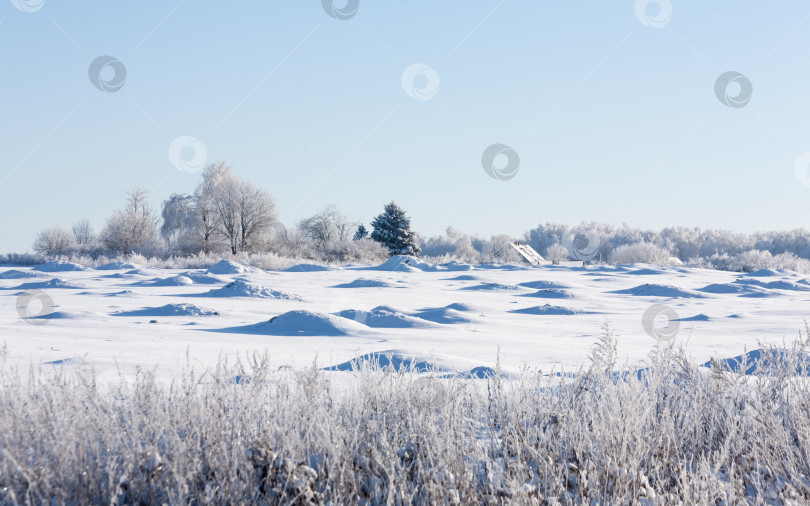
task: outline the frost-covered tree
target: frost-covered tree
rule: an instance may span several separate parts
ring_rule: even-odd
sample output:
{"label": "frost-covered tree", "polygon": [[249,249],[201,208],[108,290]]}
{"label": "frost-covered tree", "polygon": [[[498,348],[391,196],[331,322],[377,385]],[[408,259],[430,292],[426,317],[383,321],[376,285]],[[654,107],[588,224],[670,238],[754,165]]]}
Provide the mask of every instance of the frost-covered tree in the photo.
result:
{"label": "frost-covered tree", "polygon": [[134,252],[152,242],[156,235],[157,227],[157,220],[148,202],[148,190],[139,187],[135,187],[127,192],[127,207],[122,211],[116,211],[107,221],[106,225],[101,234],[101,241],[107,249],[126,255]]}
{"label": "frost-covered tree", "polygon": [[229,169],[224,162],[209,163],[202,172],[202,178],[194,193],[194,209],[199,221],[199,237],[202,243],[202,248],[205,253],[211,252],[215,247],[217,230],[219,229],[219,217],[216,204],[216,197],[217,187],[222,178],[223,173]]}
{"label": "frost-covered tree", "polygon": [[250,182],[243,180],[239,182],[238,191],[239,233],[239,251],[254,251],[257,239],[270,230],[277,220],[275,202],[267,192]]}
{"label": "frost-covered tree", "polygon": [[197,235],[206,253],[224,245],[234,254],[244,251],[255,250],[262,236],[268,234],[276,221],[275,202],[267,192],[248,181],[240,180],[226,162],[216,162],[206,166],[202,175],[202,179],[194,193],[194,209],[197,219]]}
{"label": "frost-covered tree", "polygon": [[353,225],[334,205],[331,205],[309,218],[302,220],[298,223],[298,227],[302,234],[312,243],[317,247],[323,249],[335,242],[346,242],[349,238]]}
{"label": "frost-covered tree", "polygon": [[69,252],[75,247],[75,241],[73,235],[65,228],[61,226],[56,226],[45,229],[36,236],[33,246],[34,251],[42,254],[51,255],[61,255]]}
{"label": "frost-covered tree", "polygon": [[410,220],[403,209],[398,206],[392,201],[384,207],[384,211],[372,221],[373,232],[370,237],[374,240],[381,243],[387,247],[391,255],[411,255],[418,256],[421,251],[417,243],[415,234],[410,230]]}
{"label": "frost-covered tree", "polygon": [[95,240],[95,235],[93,229],[88,220],[85,219],[78,222],[73,225],[72,230],[75,242],[78,246],[86,247],[90,246]]}
{"label": "frost-covered tree", "polygon": [[162,204],[162,225],[160,229],[160,235],[165,241],[170,252],[195,253],[203,249],[200,236],[202,224],[195,207],[195,196],[186,194],[173,194]]}
{"label": "frost-covered tree", "polygon": [[545,258],[550,261],[554,263],[558,263],[568,259],[569,253],[567,248],[561,244],[555,243],[547,248]]}
{"label": "frost-covered tree", "polygon": [[364,238],[368,237],[368,232],[363,223],[359,224],[355,232],[353,239],[354,241],[358,241]]}

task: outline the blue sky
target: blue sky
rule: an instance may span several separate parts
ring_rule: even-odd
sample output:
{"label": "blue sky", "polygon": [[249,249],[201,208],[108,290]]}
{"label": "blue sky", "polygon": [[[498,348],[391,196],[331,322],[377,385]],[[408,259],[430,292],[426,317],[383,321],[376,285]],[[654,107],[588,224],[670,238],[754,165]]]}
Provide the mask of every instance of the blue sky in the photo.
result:
{"label": "blue sky", "polygon": [[[320,1],[162,2],[0,0],[1,77],[0,82],[0,251],[27,251],[38,229],[88,218],[98,231],[108,215],[123,204],[124,189],[134,185],[149,187],[156,207],[172,192],[192,192],[200,174],[179,171],[168,157],[169,147],[181,135],[198,139],[210,160],[227,160],[238,174],[266,188],[277,200],[280,218],[288,226],[332,203],[366,225],[392,198],[408,210],[416,230],[427,236],[451,226],[476,234],[508,233],[517,236],[541,222],[577,223],[590,220],[654,228],[675,225],[727,228],[742,231],[797,228],[810,224],[810,185],[796,163],[810,148],[807,50],[810,46],[810,4],[801,1],[763,2],[719,0],[676,2],[666,20],[653,1],[640,19],[634,1],[436,1],[360,2],[355,16],[343,21],[329,16]],[[100,55],[113,56],[126,67],[126,81],[117,92],[101,92],[89,80],[88,67]],[[513,179],[496,180],[482,168],[481,154],[494,143],[510,146],[521,162]],[[754,87],[745,107],[728,107],[714,94],[717,77],[728,71],[740,72]],[[416,63],[430,68],[413,83],[428,94],[428,101],[411,98],[402,85],[403,72]]]}

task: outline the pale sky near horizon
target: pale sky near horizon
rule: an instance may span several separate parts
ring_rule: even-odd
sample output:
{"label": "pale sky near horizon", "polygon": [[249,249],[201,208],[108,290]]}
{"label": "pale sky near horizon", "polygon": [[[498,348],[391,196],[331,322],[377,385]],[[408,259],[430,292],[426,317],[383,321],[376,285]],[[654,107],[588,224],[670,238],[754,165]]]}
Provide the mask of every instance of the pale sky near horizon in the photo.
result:
{"label": "pale sky near horizon", "polygon": [[[180,157],[229,161],[239,175],[267,189],[275,197],[281,221],[289,226],[331,204],[366,226],[390,199],[405,207],[416,231],[429,237],[449,227],[484,236],[502,232],[517,236],[541,222],[572,224],[590,220],[648,228],[682,225],[749,231],[808,227],[810,219],[810,136],[807,52],[810,47],[810,3],[792,0],[765,7],[763,2],[719,0],[676,2],[427,1],[375,2],[360,0],[355,12],[341,0],[333,12],[317,0],[292,2],[108,1],[0,0],[0,41],[3,47],[0,86],[0,252],[27,251],[39,229],[89,218],[97,232],[114,209],[123,207],[124,189],[136,185],[150,187],[155,208],[172,193],[192,192],[200,175],[170,156],[170,147],[186,145]],[[520,163],[504,168],[506,157],[497,156],[495,170],[485,171],[481,157],[493,143],[510,147]],[[717,87],[718,79],[728,72],[728,85]]]}

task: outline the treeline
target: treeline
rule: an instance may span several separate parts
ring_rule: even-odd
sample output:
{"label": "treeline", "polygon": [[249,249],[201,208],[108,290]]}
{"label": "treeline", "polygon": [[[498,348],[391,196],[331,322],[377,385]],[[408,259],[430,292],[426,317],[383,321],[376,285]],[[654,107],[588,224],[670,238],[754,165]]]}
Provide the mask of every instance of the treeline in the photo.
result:
{"label": "treeline", "polygon": [[[810,273],[810,234],[805,228],[788,231],[774,231],[746,234],[723,230],[682,227],[671,227],[660,230],[645,230],[623,225],[619,227],[595,222],[572,226],[545,223],[524,233],[523,241],[530,245],[548,260],[583,260],[595,263],[622,264],[627,263],[674,264],[682,263],[690,266],[717,268],[727,270],[744,271],[762,268],[778,268]],[[423,255],[435,258],[449,258],[469,263],[486,262],[508,241],[508,236],[495,236],[489,240],[459,232],[451,227],[443,235],[430,238],[422,243]]]}
{"label": "treeline", "polygon": [[150,206],[148,190],[137,187],[126,192],[125,208],[114,212],[106,221],[104,228],[97,235],[86,220],[77,223],[69,230],[61,225],[40,231],[32,247],[37,253],[53,256],[125,256],[134,254],[162,258],[201,255],[226,255],[272,253],[281,256],[330,262],[377,261],[394,254],[419,255],[418,237],[410,230],[410,220],[405,211],[392,202],[384,206],[383,212],[371,221],[371,234],[362,223],[353,222],[332,205],[288,229],[278,220],[275,201],[267,191],[246,180],[239,178],[227,163],[219,162],[207,165],[202,172],[200,181],[192,193],[172,195],[162,203],[159,212]]}
{"label": "treeline", "polygon": [[[140,187],[128,191],[124,208],[113,213],[99,233],[95,233],[86,219],[77,223],[70,229],[59,226],[40,231],[34,243],[34,250],[41,255],[96,258],[137,254],[150,258],[166,259],[231,255],[271,255],[291,259],[327,262],[378,262],[393,254],[419,255],[437,262],[456,260],[468,263],[519,262],[520,258],[508,244],[516,239],[505,234],[486,238],[462,233],[450,227],[442,235],[426,238],[411,230],[409,218],[404,210],[391,201],[367,226],[349,218],[332,205],[288,228],[278,220],[275,201],[267,191],[237,176],[227,163],[218,162],[207,165],[192,193],[171,195],[157,210],[150,206],[148,192]],[[765,267],[810,272],[810,234],[806,229],[745,234],[723,230],[677,227],[649,230],[591,222],[573,226],[546,223],[529,230],[522,239],[549,260],[582,260],[590,262],[671,264],[675,263],[732,270],[748,270]]]}

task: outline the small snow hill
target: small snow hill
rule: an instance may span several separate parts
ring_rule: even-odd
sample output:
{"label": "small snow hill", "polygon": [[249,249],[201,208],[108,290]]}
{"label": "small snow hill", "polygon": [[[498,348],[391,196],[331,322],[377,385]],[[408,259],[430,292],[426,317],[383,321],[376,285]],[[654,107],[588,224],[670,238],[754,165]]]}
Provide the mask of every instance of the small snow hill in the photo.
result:
{"label": "small snow hill", "polygon": [[220,275],[244,274],[255,271],[250,267],[228,260],[223,259],[218,262],[207,269],[207,274]]}
{"label": "small snow hill", "polygon": [[285,269],[284,272],[320,272],[333,270],[333,268],[321,265],[315,264],[299,264],[292,267]]}
{"label": "small snow hill", "polygon": [[613,291],[609,293],[626,294],[635,296],[650,297],[683,298],[702,298],[705,296],[697,291],[682,289],[674,286],[657,284],[644,284],[629,289]]}
{"label": "small snow hill", "polygon": [[302,299],[297,295],[281,291],[274,290],[263,286],[247,282],[243,280],[237,280],[227,284],[220,288],[211,290],[201,296],[216,297],[229,297],[264,298],[292,300],[302,301]]}
{"label": "small snow hill", "polygon": [[116,270],[135,269],[139,268],[136,265],[129,263],[118,261],[114,261],[95,268],[97,270]]}
{"label": "small snow hill", "polygon": [[413,256],[403,255],[394,255],[380,265],[364,269],[385,271],[398,272],[413,272],[418,271],[429,272],[438,271],[437,267]]}
{"label": "small snow hill", "polygon": [[53,278],[47,281],[22,283],[14,289],[22,290],[35,289],[54,289],[58,288],[63,289],[77,289],[86,288],[82,285],[78,284],[72,284],[65,280],[60,278]]}
{"label": "small snow hill", "polygon": [[548,304],[544,305],[512,310],[508,312],[512,313],[538,315],[552,315],[556,316],[563,315],[572,315],[579,314],[582,312],[561,306],[557,306]]}
{"label": "small snow hill", "polygon": [[372,328],[423,328],[438,327],[436,323],[423,319],[405,314],[392,308],[385,306],[378,306],[369,311],[345,310],[338,313],[336,315],[365,325]]}
{"label": "small snow hill", "polygon": [[304,310],[295,310],[278,315],[267,321],[256,324],[217,330],[220,332],[282,336],[346,336],[367,334],[370,329],[366,326],[351,320],[332,315]]}
{"label": "small snow hill", "polygon": [[184,303],[178,304],[168,304],[158,307],[149,307],[137,310],[127,311],[120,311],[111,314],[114,316],[152,317],[187,316],[219,316],[219,312],[192,304]]}
{"label": "small snow hill", "polygon": [[338,284],[333,286],[333,288],[385,288],[392,287],[393,285],[383,280],[367,279],[363,278],[359,278],[351,282]]}
{"label": "small snow hill", "polygon": [[32,270],[43,272],[58,272],[81,271],[88,270],[83,266],[75,263],[56,261],[52,261],[33,267]]}

